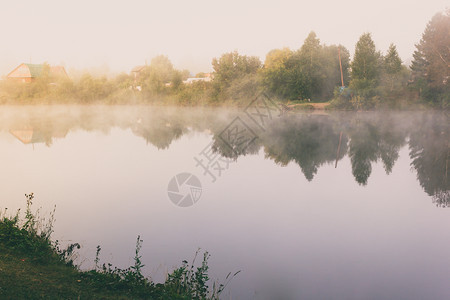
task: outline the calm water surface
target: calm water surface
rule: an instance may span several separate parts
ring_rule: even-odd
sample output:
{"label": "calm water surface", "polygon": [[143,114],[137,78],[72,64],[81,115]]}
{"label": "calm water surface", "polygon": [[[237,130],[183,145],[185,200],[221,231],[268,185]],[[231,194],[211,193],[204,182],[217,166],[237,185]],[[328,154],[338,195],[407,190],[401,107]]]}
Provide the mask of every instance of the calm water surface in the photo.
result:
{"label": "calm water surface", "polygon": [[[345,113],[321,114],[290,113],[268,119],[261,125],[257,116],[252,119],[241,110],[134,107],[43,107],[0,107],[0,205],[10,211],[25,206],[24,193],[35,192],[37,206],[42,206],[42,212],[50,211],[56,204],[56,224],[54,238],[66,242],[80,242],[83,246],[78,256],[82,268],[92,268],[96,245],[102,245],[101,260],[122,267],[131,265],[136,238],[139,234],[144,241],[142,253],[146,274],[159,282],[184,259],[191,260],[199,247],[210,252],[210,277],[223,281],[228,273],[242,270],[225,291],[225,299],[450,299],[450,245],[449,148],[450,136],[448,115],[441,113]],[[169,200],[167,189],[172,176],[184,172],[196,175],[202,184],[201,198],[191,207],[179,207]],[[244,129],[248,135],[242,139],[232,139],[233,135]]]}

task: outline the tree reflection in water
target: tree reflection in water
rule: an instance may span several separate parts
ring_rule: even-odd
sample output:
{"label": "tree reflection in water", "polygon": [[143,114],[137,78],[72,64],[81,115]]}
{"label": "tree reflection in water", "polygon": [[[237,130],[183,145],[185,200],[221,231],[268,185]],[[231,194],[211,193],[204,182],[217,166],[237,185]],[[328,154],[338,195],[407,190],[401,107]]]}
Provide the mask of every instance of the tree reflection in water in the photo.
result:
{"label": "tree reflection in water", "polygon": [[437,112],[395,113],[332,113],[328,115],[315,115],[291,113],[275,120],[264,132],[256,130],[258,138],[241,152],[234,151],[218,137],[239,112],[230,110],[174,108],[164,107],[67,107],[60,108],[36,107],[22,107],[8,108],[0,108],[0,132],[8,132],[25,144],[43,143],[51,148],[54,139],[63,139],[72,131],[98,131],[108,134],[113,127],[129,130],[135,135],[161,150],[170,148],[172,142],[187,134],[194,132],[203,132],[212,136],[213,149],[225,157],[236,159],[240,156],[258,154],[262,148],[267,158],[282,166],[292,162],[298,165],[307,180],[311,182],[321,166],[339,161],[347,155],[350,159],[353,177],[359,185],[368,185],[373,163],[382,162],[386,174],[390,174],[399,156],[400,149],[408,144],[410,151],[411,166],[417,174],[417,179],[426,193],[431,196],[435,204],[442,207],[450,206],[448,177],[450,152],[449,120],[447,114]]}

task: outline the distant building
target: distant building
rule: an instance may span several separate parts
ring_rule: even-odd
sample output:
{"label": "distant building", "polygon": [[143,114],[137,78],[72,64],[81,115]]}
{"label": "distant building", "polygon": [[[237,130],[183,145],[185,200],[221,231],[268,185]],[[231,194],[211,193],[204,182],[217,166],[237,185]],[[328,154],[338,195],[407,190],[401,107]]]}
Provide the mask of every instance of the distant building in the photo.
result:
{"label": "distant building", "polygon": [[134,80],[133,88],[137,89],[137,90],[141,91],[141,86],[138,86],[138,80],[141,75],[142,71],[144,70],[146,66],[144,65],[142,66],[138,66],[134,67],[131,71],[131,74]]}
{"label": "distant building", "polygon": [[131,71],[131,73],[136,80],[144,69],[145,67],[145,66],[138,66],[134,67]]}
{"label": "distant building", "polygon": [[[20,82],[24,82],[28,83],[33,81],[37,78],[42,77],[44,69],[44,64],[30,64],[22,63],[7,75],[7,79]],[[62,66],[50,66],[49,75],[55,77],[68,77],[64,67]]]}
{"label": "distant building", "polygon": [[191,84],[195,82],[201,82],[199,81],[206,82],[210,82],[212,79],[212,74],[208,73],[207,73],[203,75],[205,76],[204,77],[198,78],[199,77],[194,77],[188,78],[182,82],[185,84]]}

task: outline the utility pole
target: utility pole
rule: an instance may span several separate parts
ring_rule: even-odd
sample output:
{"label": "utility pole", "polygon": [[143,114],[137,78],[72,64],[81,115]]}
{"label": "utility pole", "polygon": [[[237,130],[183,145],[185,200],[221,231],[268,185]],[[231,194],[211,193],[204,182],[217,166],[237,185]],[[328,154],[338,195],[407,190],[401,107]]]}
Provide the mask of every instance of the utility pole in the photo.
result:
{"label": "utility pole", "polygon": [[341,78],[341,82],[343,88],[344,86],[343,73],[342,68],[341,57],[341,53],[340,46],[338,47],[339,61],[340,66]]}

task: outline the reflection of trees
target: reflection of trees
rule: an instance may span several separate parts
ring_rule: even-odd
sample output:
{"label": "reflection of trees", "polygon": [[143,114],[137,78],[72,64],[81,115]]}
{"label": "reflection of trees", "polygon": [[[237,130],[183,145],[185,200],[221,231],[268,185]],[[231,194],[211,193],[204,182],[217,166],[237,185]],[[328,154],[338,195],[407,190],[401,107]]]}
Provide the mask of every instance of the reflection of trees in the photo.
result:
{"label": "reflection of trees", "polygon": [[132,128],[132,130],[135,135],[143,137],[147,142],[155,146],[159,149],[168,149],[172,141],[181,137],[186,129],[174,119],[158,118],[154,119],[138,119],[136,123]]}
{"label": "reflection of trees", "polygon": [[377,162],[380,158],[387,175],[391,172],[395,162],[398,158],[398,153],[401,147],[405,144],[406,134],[404,129],[396,124],[395,119],[388,116],[377,117],[373,118],[369,117],[363,118],[358,118],[354,120],[349,127],[348,132],[350,137],[349,150],[349,155],[352,166],[352,171],[356,181],[362,185],[366,185],[372,171],[372,163]]}
{"label": "reflection of trees", "polygon": [[148,109],[132,115],[132,122],[131,127],[134,134],[143,138],[148,142],[160,149],[168,149],[170,145],[173,141],[178,139],[188,132],[194,131],[217,130],[214,128],[219,128],[223,127],[223,114],[219,114],[213,110],[192,110],[188,108],[182,109],[169,109],[160,108],[156,109]]}
{"label": "reflection of trees", "polygon": [[[226,131],[227,126],[223,126],[220,131],[214,132],[213,137],[213,141],[212,148],[214,152],[217,152],[223,157],[236,160],[240,156],[250,155],[254,155],[258,153],[261,147],[261,141],[259,137],[252,132],[248,132],[241,126],[237,126],[236,130],[244,132],[241,136],[230,140],[227,137]],[[225,123],[224,125],[230,125]]]}
{"label": "reflection of trees", "polygon": [[70,107],[57,108],[45,110],[39,107],[35,108],[12,109],[7,113],[0,111],[0,132],[4,129],[26,144],[43,143],[50,147],[54,138],[64,138],[69,131],[81,130],[91,132],[95,131],[107,134],[114,128],[131,129],[135,135],[143,138],[149,143],[160,149],[167,149],[172,142],[191,130],[202,131],[212,128],[218,123],[222,123],[225,115],[212,110],[201,110],[179,109],[159,107],[133,107],[129,108],[105,107],[76,108]]}
{"label": "reflection of trees", "polygon": [[410,136],[410,156],[412,160],[411,164],[417,172],[417,177],[421,185],[427,194],[433,197],[433,201],[439,206],[450,206],[449,180],[448,175],[450,165],[450,134],[448,117],[444,114],[435,114],[433,115],[424,115],[420,121],[420,126],[415,127]]}
{"label": "reflection of trees", "polygon": [[[242,116],[239,112],[202,109],[182,109],[146,107],[101,107],[52,109],[36,107],[22,108],[0,110],[0,131],[9,132],[25,144],[44,143],[50,147],[55,138],[64,138],[69,132],[79,130],[109,133],[114,127],[132,131],[136,136],[141,137],[159,149],[168,149],[173,141],[192,131],[211,133],[213,141],[212,150],[219,152],[222,156],[235,159],[239,156],[257,154],[263,147],[266,157],[283,166],[295,161],[307,179],[311,181],[324,163],[331,163],[348,155],[351,163],[353,176],[359,184],[366,185],[372,172],[372,163],[381,162],[387,174],[391,172],[399,156],[399,150],[405,145],[408,135],[412,168],[416,170],[418,180],[425,192],[432,197],[434,202],[440,206],[450,206],[448,173],[450,157],[449,143],[450,139],[448,116],[436,113],[422,114],[381,114],[377,113],[357,114],[339,114],[328,116],[297,114],[287,115],[272,121],[265,132],[252,128],[259,137],[247,147],[241,148],[238,141],[230,147],[219,136],[237,115]],[[338,156],[337,151],[341,131],[342,133],[341,147]],[[207,146],[199,144],[199,151]]]}
{"label": "reflection of trees", "polygon": [[[269,128],[267,133],[262,137],[265,149],[266,156],[272,159],[277,163],[284,166],[293,161],[299,165],[306,178],[311,181],[321,165],[328,162],[334,162],[336,159],[338,146],[339,142],[340,132],[333,127],[333,123],[331,119],[325,116],[299,116],[295,117],[282,119]],[[342,158],[346,152],[347,138],[343,135],[341,143],[340,153],[338,159]]]}
{"label": "reflection of trees", "polygon": [[377,159],[377,136],[374,127],[369,124],[363,124],[367,126],[358,126],[352,129],[351,136],[351,140],[349,144],[349,156],[351,160],[352,172],[357,182],[362,185],[366,185],[369,177],[372,171],[372,162],[375,162]]}

